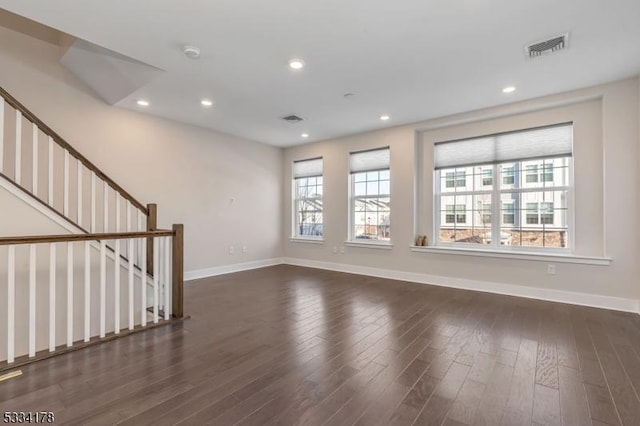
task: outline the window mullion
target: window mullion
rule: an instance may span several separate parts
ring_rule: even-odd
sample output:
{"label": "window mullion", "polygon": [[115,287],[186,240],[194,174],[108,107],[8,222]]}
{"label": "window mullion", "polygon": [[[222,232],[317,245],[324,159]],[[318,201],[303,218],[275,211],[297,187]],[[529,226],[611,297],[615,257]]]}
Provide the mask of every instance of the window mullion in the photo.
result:
{"label": "window mullion", "polygon": [[498,170],[498,165],[494,163],[493,168],[493,173],[494,177],[493,181],[492,202],[492,211],[491,230],[492,240],[491,247],[499,247],[500,243],[500,180],[495,177],[499,177]]}

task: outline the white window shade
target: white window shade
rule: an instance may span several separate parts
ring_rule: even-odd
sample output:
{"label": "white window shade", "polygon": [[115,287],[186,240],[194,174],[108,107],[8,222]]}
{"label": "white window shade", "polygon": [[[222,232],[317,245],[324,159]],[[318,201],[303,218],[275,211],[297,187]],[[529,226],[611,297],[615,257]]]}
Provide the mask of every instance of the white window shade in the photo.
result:
{"label": "white window shade", "polygon": [[520,160],[566,156],[572,156],[572,123],[565,124],[476,138],[456,141],[436,143],[435,148],[435,168],[438,169],[486,164],[494,164]]}
{"label": "white window shade", "polygon": [[353,173],[388,169],[390,164],[390,151],[388,147],[384,148],[350,153],[350,172]]}
{"label": "white window shade", "polygon": [[318,158],[304,160],[294,161],[293,166],[293,175],[294,179],[307,177],[318,176],[322,176],[323,170],[323,161],[322,156]]}

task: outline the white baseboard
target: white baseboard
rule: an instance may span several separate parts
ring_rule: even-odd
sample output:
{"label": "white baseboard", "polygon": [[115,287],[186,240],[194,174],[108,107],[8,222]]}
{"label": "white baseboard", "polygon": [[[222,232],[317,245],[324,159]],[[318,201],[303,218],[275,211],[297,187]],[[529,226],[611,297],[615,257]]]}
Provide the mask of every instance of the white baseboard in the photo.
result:
{"label": "white baseboard", "polygon": [[216,276],[231,273],[244,271],[282,264],[282,258],[273,258],[267,259],[233,264],[190,271],[185,271],[184,278],[185,281]]}
{"label": "white baseboard", "polygon": [[283,258],[281,263],[293,265],[363,275],[447,287],[486,292],[556,302],[600,308],[636,313],[640,313],[640,300],[584,293],[572,292],[561,290],[547,289],[516,285],[433,275],[352,265],[295,258]]}

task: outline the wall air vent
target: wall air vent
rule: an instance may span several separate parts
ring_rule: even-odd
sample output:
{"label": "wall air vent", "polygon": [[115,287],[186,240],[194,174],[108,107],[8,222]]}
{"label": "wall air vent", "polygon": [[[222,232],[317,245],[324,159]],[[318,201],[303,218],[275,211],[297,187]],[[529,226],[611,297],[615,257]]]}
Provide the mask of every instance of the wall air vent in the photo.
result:
{"label": "wall air vent", "polygon": [[559,51],[565,49],[568,45],[568,33],[567,33],[545,40],[527,45],[525,49],[526,55],[530,58],[535,58],[544,55]]}
{"label": "wall air vent", "polygon": [[291,124],[295,124],[300,122],[304,119],[294,114],[291,114],[280,118],[283,118],[281,119]]}

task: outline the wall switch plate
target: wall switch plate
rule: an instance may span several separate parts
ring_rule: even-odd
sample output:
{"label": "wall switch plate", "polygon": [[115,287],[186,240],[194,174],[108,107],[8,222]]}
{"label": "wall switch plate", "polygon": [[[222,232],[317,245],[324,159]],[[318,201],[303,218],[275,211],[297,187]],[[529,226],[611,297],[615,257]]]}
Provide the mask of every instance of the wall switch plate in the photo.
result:
{"label": "wall switch plate", "polygon": [[547,273],[550,275],[555,275],[556,273],[556,268],[554,264],[548,264],[547,267]]}

